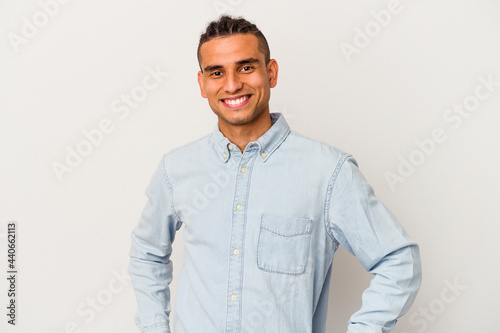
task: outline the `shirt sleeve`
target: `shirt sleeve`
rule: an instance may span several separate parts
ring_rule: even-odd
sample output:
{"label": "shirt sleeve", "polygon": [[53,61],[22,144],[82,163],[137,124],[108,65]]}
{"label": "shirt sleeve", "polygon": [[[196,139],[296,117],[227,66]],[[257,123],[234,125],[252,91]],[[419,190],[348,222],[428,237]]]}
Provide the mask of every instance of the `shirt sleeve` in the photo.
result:
{"label": "shirt sleeve", "polygon": [[352,254],[356,256],[367,271],[374,275],[369,287],[363,292],[361,309],[350,317],[347,333],[384,333],[392,330],[398,318],[408,311],[415,298],[421,283],[421,270],[419,250],[418,245],[411,240],[393,215],[374,194],[373,190],[358,169],[356,161],[347,154],[339,163],[330,183],[326,206],[327,210],[327,229],[330,235]]}
{"label": "shirt sleeve", "polygon": [[172,199],[173,191],[162,161],[154,174],[146,191],[148,200],[144,208],[139,222],[132,232],[131,241],[129,272],[136,296],[138,304],[135,321],[142,333],[170,333],[169,324],[169,315],[171,310],[169,285],[172,280],[172,264],[170,257],[172,250],[172,244],[176,232],[181,226],[181,222],[176,214]]}

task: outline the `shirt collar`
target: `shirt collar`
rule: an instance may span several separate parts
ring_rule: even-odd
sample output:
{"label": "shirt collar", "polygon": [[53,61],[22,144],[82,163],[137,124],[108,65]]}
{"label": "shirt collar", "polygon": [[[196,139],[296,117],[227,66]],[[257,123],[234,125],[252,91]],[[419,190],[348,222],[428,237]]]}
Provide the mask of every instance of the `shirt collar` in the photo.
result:
{"label": "shirt collar", "polygon": [[[259,147],[259,155],[264,162],[266,161],[284,140],[290,131],[290,128],[284,117],[281,113],[270,113],[271,120],[273,124],[270,129],[255,141],[248,144],[254,144]],[[213,141],[217,153],[224,162],[228,161],[231,155],[232,151],[238,147],[229,141],[222,133],[219,128],[218,122],[213,133]],[[235,148],[230,149],[231,146]]]}

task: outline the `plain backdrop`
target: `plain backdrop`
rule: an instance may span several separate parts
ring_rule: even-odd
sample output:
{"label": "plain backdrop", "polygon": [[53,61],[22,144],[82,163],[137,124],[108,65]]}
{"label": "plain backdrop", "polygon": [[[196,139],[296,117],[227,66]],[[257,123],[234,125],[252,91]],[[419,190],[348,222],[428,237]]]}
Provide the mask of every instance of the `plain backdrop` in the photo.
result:
{"label": "plain backdrop", "polygon": [[[138,332],[133,321],[137,303],[127,273],[130,236],[146,201],[144,191],[162,154],[212,131],[217,119],[200,94],[196,79],[198,68],[196,53],[198,39],[206,24],[223,12],[247,17],[264,32],[280,67],[278,85],[272,91],[271,112],[283,112],[292,129],[352,153],[378,196],[392,210],[411,237],[420,244],[424,278],[420,292],[411,310],[399,320],[395,332],[498,333],[498,299],[500,295],[498,258],[500,179],[499,135],[500,115],[500,3],[494,0],[308,1],[281,0],[161,1],[20,1],[2,0],[0,4],[0,250],[0,331],[49,333],[90,332]],[[361,306],[361,294],[371,279],[355,258],[342,248],[335,257],[329,304],[328,332],[345,332],[350,315]],[[17,221],[17,326],[7,325],[7,222]],[[182,231],[174,243],[173,299],[183,259]],[[143,81],[152,71],[157,73],[148,90],[143,87]],[[83,133],[94,133],[93,144]],[[437,130],[439,141],[430,142]],[[72,156],[79,151],[86,156]]]}

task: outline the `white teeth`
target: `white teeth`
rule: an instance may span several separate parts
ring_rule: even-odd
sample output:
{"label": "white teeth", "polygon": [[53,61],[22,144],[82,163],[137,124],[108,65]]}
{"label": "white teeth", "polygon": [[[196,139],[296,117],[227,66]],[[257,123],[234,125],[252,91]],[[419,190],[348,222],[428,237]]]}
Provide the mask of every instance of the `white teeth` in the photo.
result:
{"label": "white teeth", "polygon": [[247,97],[249,96],[244,96],[234,100],[226,99],[224,100],[226,104],[228,104],[232,106],[235,105],[240,104],[249,98]]}

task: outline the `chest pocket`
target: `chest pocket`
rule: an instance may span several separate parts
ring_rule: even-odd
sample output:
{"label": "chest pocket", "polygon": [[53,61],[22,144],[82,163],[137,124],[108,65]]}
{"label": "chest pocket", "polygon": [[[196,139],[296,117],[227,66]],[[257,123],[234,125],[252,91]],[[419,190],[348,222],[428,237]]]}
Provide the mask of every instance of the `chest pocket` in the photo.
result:
{"label": "chest pocket", "polygon": [[304,273],[309,255],[312,226],[312,220],[307,218],[295,217],[289,217],[273,215],[267,213],[263,213],[261,219],[260,231],[257,250],[257,264],[260,269],[270,272],[296,275]]}

